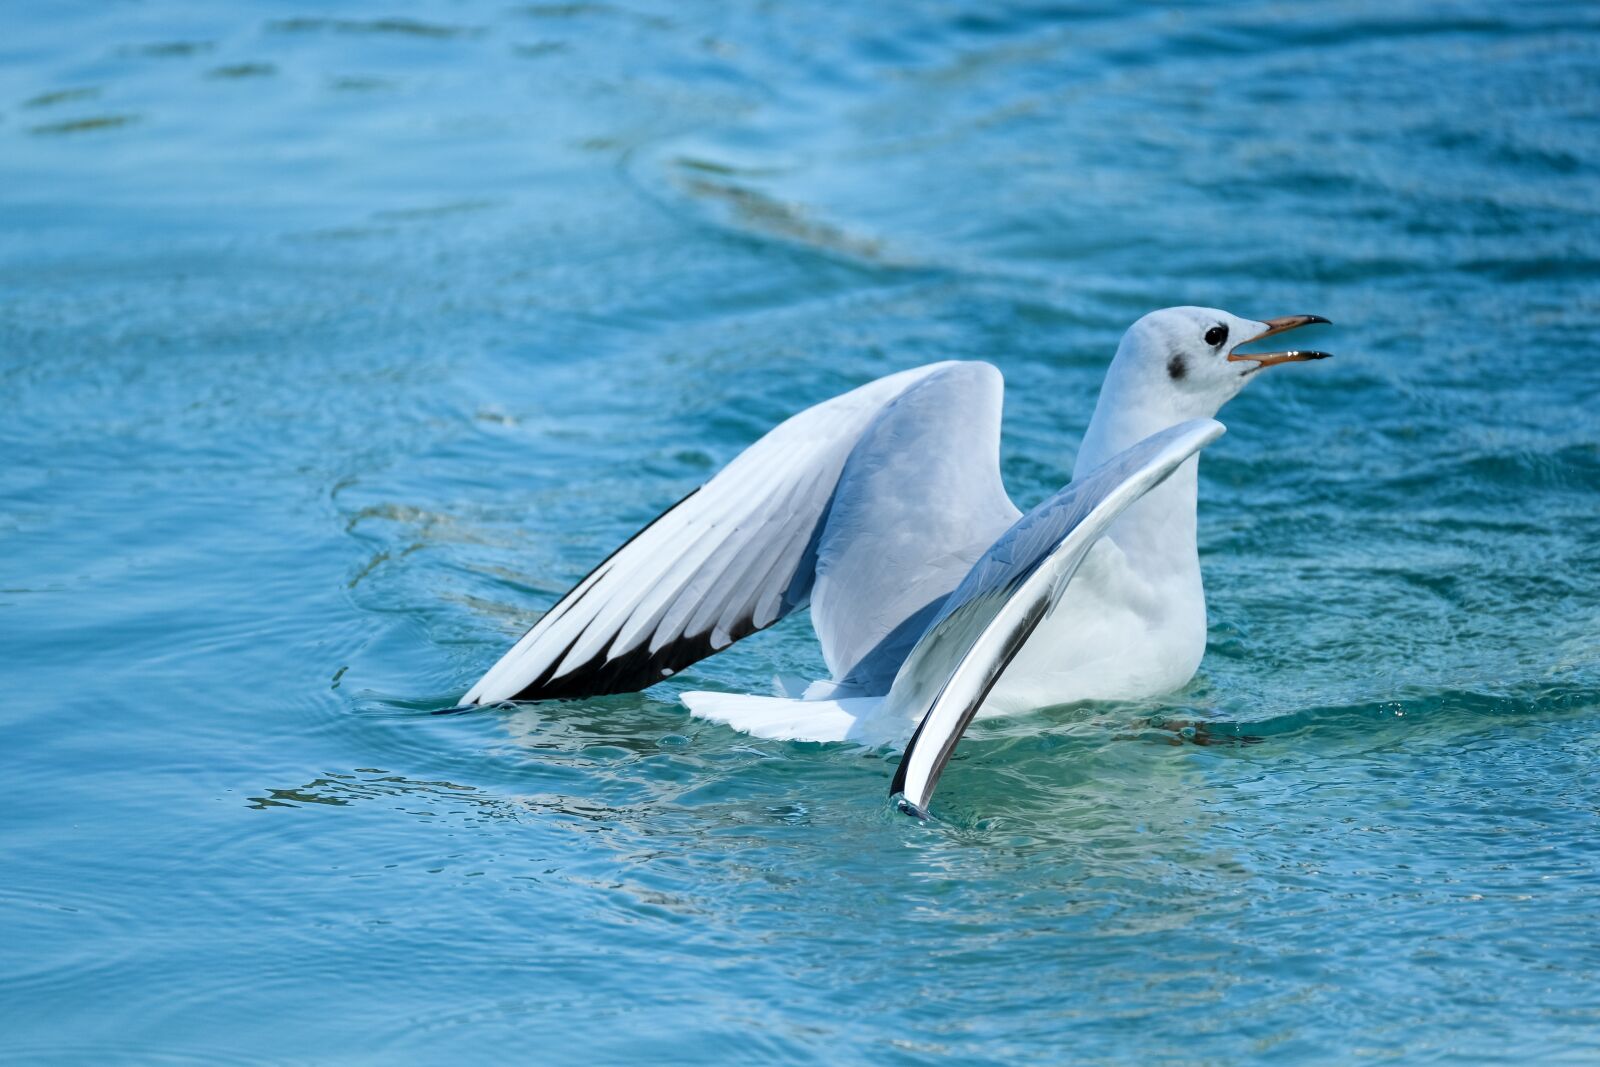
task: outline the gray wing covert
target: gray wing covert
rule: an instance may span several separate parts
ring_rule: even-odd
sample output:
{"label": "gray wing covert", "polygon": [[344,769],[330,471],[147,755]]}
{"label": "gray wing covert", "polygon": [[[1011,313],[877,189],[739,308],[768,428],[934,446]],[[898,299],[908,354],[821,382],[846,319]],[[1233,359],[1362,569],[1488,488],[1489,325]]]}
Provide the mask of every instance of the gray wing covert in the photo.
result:
{"label": "gray wing covert", "polygon": [[867,693],[886,693],[895,672],[944,600],[996,538],[1020,516],[1004,489],[998,464],[1004,379],[994,366],[980,361],[949,364],[912,385],[887,404],[863,435],[845,463],[819,544],[811,607],[813,623],[833,677]]}

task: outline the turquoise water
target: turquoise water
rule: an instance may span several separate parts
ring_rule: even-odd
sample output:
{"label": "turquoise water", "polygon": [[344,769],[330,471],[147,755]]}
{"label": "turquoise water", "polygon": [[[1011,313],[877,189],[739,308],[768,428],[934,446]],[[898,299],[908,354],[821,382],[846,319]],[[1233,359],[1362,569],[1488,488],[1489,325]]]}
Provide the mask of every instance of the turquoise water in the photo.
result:
{"label": "turquoise water", "polygon": [[[151,2],[10,4],[0,54],[0,571],[6,701],[0,707],[0,1060],[19,1063],[894,1063],[1591,1062],[1600,1057],[1600,72],[1600,7],[1575,3],[984,4],[308,4]],[[1056,709],[974,732],[940,785],[939,821],[922,826],[889,810],[885,758],[844,747],[756,741],[684,715],[679,688],[763,689],[772,674],[821,671],[805,618],[794,618],[644,695],[439,716],[531,620],[608,549],[790,411],[886,372],[945,357],[992,359],[1009,380],[1004,474],[1024,505],[1063,482],[1115,339],[1144,310],[1180,302],[1333,318],[1316,340],[1337,359],[1270,372],[1222,414],[1231,429],[1202,465],[1201,528],[1213,631],[1200,677],[1168,702]]]}

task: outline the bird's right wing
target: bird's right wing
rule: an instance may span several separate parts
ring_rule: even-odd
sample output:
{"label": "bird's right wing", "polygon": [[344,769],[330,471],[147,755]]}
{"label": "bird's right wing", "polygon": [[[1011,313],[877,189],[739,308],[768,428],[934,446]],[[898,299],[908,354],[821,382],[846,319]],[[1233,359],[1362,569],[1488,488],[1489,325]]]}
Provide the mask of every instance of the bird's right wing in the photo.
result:
{"label": "bird's right wing", "polygon": [[1225,432],[1220,422],[1198,418],[1152,435],[1072,483],[1019,519],[970,570],[899,669],[886,702],[886,714],[920,721],[895,774],[890,794],[901,794],[901,810],[923,817],[938,779],[963,733],[1014,656],[1057,602],[1090,548],[1128,506],[1159,484],[1191,456]]}
{"label": "bird's right wing", "polygon": [[[464,703],[488,704],[503,700],[581,697],[642,689],[778,620],[807,601],[814,581],[817,542],[847,460],[862,438],[896,399],[923,384],[965,374],[968,364],[946,362],[889,375],[794,415],[749,447],[709,481],[636,534],[564,596],[465,694]],[[963,430],[964,406],[953,396],[940,418],[954,449],[975,452],[985,444]],[[996,480],[997,425],[988,446]]]}

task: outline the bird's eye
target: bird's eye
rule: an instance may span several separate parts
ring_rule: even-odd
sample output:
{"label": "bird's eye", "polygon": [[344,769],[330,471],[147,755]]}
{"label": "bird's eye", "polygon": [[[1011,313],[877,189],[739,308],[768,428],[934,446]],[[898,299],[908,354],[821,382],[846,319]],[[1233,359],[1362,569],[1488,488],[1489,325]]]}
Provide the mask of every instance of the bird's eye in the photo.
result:
{"label": "bird's eye", "polygon": [[1225,342],[1228,336],[1228,330],[1226,326],[1219,324],[1211,328],[1205,333],[1204,338],[1205,342],[1213,347],[1218,346]]}

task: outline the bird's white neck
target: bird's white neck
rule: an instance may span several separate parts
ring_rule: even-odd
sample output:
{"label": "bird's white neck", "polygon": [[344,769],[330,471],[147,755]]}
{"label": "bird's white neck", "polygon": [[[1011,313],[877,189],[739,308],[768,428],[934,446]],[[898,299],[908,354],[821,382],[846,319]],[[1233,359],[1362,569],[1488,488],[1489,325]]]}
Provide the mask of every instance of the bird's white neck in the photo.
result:
{"label": "bird's white neck", "polygon": [[[1124,551],[1131,565],[1152,581],[1180,580],[1199,584],[1197,539],[1198,454],[1181,465],[1167,480],[1129,507],[1106,535]],[[1086,473],[1145,438],[1193,416],[1174,411],[1129,376],[1117,373],[1114,365],[1103,386],[1075,464],[1074,476]]]}

